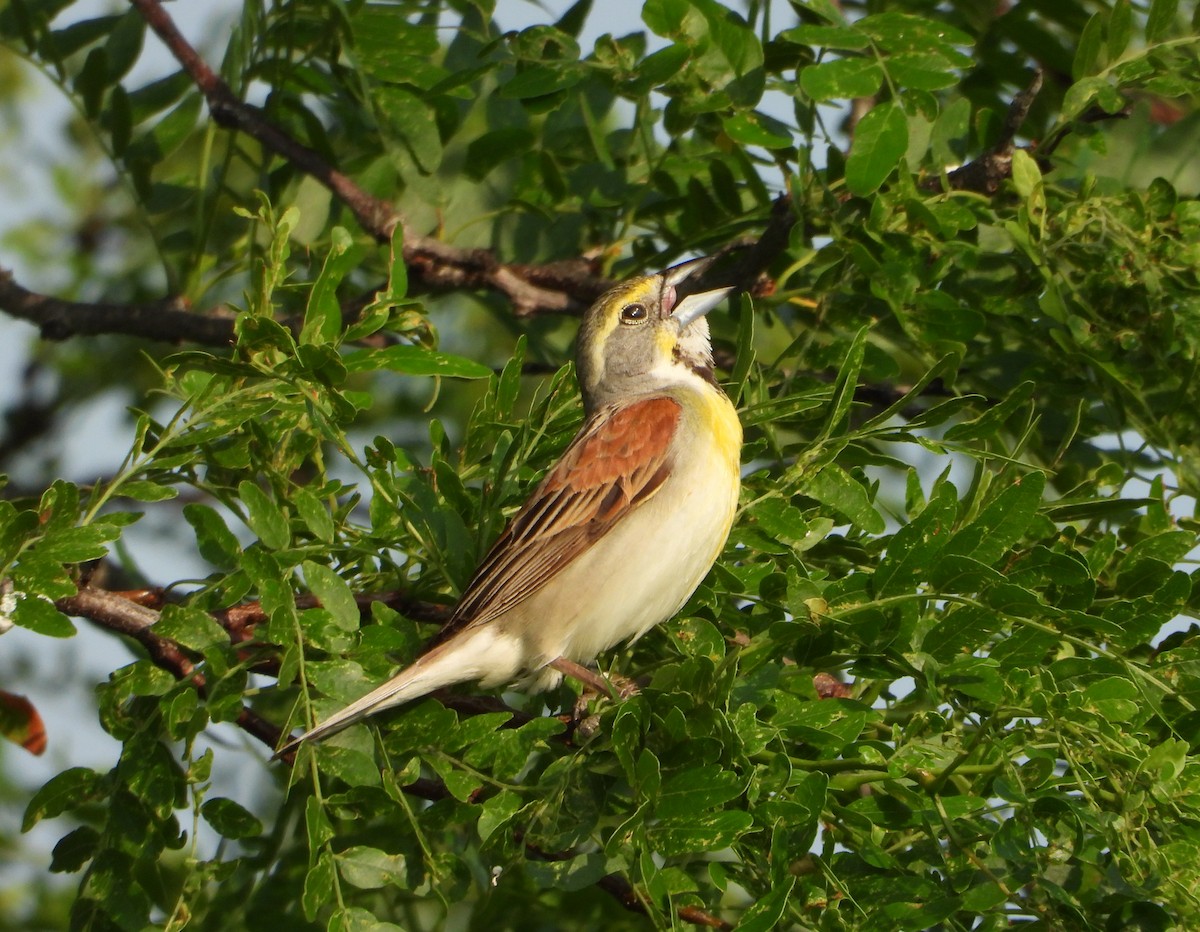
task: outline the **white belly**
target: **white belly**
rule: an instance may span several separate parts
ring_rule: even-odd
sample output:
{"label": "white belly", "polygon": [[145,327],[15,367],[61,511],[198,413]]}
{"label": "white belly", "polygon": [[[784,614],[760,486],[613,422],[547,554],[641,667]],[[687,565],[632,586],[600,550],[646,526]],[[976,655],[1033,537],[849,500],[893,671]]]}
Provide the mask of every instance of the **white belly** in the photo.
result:
{"label": "white belly", "polygon": [[[631,513],[593,547],[561,571],[561,579],[529,597],[497,623],[505,633],[517,634],[523,644],[526,670],[534,671],[560,656],[585,664],[622,641],[638,638],[650,628],[674,615],[694,592],[722,550],[736,511],[738,493],[736,447],[701,432],[699,441],[678,458],[671,476],[657,493]],[[558,679],[548,675],[535,678],[542,687]]]}

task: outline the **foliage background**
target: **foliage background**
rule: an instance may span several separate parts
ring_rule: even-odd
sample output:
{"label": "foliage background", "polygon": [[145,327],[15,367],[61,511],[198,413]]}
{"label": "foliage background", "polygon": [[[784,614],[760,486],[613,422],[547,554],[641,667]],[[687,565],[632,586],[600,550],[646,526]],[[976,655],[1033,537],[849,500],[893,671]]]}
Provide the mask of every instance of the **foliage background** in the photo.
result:
{"label": "foliage background", "polygon": [[[1,72],[10,98],[35,67],[77,108],[69,135],[77,167],[56,177],[68,219],[32,221],[1,247],[55,290],[40,303],[3,278],[0,308],[42,327],[1,443],[0,560],[13,622],[49,639],[91,622],[123,636],[130,653],[82,711],[121,743],[111,769],[72,762],[32,797],[5,790],[27,829],[50,822],[61,837],[44,869],[72,877],[10,895],[2,922],[14,928],[510,928],[612,928],[726,923],[743,928],[1190,928],[1199,913],[1200,720],[1195,587],[1200,242],[1197,12],[1175,0],[1035,3],[654,0],[588,42],[597,13],[582,1],[521,32],[504,32],[504,3],[247,1],[230,35],[197,44],[232,92],[227,101],[195,68],[142,84],[128,75],[164,34],[145,27],[170,8],[145,0],[85,19],[70,0],[10,0],[0,6]],[[602,664],[647,679],[641,695],[571,718],[576,695],[435,698],[343,734],[289,767],[265,762],[279,726],[319,718],[412,656],[512,510],[570,437],[580,417],[569,369],[572,315],[606,281],[764,234],[768,275],[714,321],[723,377],[747,428],[742,513],[724,557],[680,617]],[[129,456],[103,478],[61,476],[57,458],[72,412],[116,388],[132,407],[117,433]],[[148,577],[135,549],[137,522],[154,526],[153,546],[179,548],[186,578]],[[37,727],[16,667],[6,683],[5,730],[31,744]],[[324,164],[404,217],[395,234],[326,173]],[[313,156],[279,153],[266,125],[305,145]],[[52,748],[70,744],[71,721],[47,721]],[[7,837],[13,857],[39,857]]]}

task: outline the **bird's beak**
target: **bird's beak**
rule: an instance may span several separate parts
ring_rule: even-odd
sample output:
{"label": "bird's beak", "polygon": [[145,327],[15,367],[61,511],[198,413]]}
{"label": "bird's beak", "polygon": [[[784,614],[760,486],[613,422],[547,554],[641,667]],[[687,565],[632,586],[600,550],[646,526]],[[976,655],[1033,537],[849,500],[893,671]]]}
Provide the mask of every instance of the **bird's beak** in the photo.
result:
{"label": "bird's beak", "polygon": [[689,295],[679,302],[672,314],[673,318],[678,322],[681,331],[694,321],[714,308],[735,289],[731,287],[725,287],[710,291]]}
{"label": "bird's beak", "polygon": [[664,278],[664,293],[670,296],[672,305],[670,315],[676,320],[681,331],[697,319],[710,311],[735,289],[731,286],[703,292],[687,294],[674,305],[676,289],[692,278],[700,275],[714,263],[716,257],[704,257],[685,262],[665,270],[662,274]]}

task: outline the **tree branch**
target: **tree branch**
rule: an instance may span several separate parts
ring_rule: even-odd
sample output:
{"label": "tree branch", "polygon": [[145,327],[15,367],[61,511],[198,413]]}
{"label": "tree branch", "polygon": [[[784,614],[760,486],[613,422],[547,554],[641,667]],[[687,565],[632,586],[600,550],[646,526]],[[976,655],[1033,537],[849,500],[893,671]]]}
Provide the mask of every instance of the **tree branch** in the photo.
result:
{"label": "tree branch", "polygon": [[169,298],[147,304],[91,303],[57,299],[28,290],[15,282],[8,270],[0,268],[0,308],[11,316],[38,325],[44,339],[60,340],[79,335],[119,334],[177,343],[183,341],[213,346],[230,345],[234,336],[233,318],[201,315],[188,311],[182,298]]}
{"label": "tree branch", "polygon": [[[963,165],[947,174],[946,180],[951,189],[973,191],[990,195],[996,193],[1005,179],[1011,176],[1015,136],[1024,122],[1043,85],[1044,72],[1038,67],[1028,86],[1014,97],[1010,104],[1000,137],[994,145],[976,159]],[[931,178],[924,183],[928,190],[937,190],[941,184],[941,178]]]}
{"label": "tree branch", "polygon": [[326,186],[334,196],[349,208],[363,229],[380,242],[388,242],[397,225],[404,231],[404,258],[415,289],[435,292],[469,289],[494,291],[506,295],[520,316],[541,313],[579,313],[611,284],[594,275],[594,264],[583,259],[568,263],[556,263],[544,268],[503,264],[488,250],[458,248],[416,232],[393,205],[368,192],[318,154],[269,121],[262,110],[239,99],[228,85],[214,72],[180,32],[159,0],[130,0],[133,6],[169,49],[204,96],[215,122],[226,128],[243,132]]}

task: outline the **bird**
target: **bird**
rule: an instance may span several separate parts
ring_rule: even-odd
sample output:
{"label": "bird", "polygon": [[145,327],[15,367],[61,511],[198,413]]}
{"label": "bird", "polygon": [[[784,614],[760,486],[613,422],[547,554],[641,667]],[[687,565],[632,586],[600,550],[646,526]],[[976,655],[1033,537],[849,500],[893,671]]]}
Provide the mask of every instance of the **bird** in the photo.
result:
{"label": "bird", "polygon": [[739,494],[742,430],[735,407],[715,379],[707,315],[734,289],[725,287],[701,291],[698,279],[714,262],[707,256],[620,283],[597,299],[584,314],[577,341],[576,368],[585,419],[578,433],[495,541],[472,577],[447,623],[410,666],[279,749],[277,758],[379,712],[455,684],[476,681],[485,689],[513,683],[531,693],[553,688],[562,680],[561,666],[575,670],[622,642],[632,642],[682,609],[722,552],[735,517]]}

